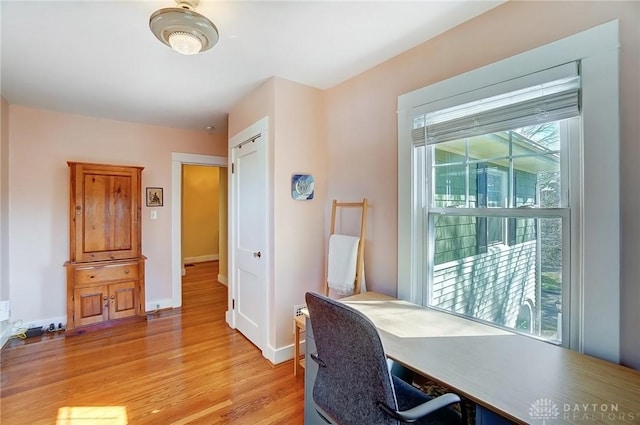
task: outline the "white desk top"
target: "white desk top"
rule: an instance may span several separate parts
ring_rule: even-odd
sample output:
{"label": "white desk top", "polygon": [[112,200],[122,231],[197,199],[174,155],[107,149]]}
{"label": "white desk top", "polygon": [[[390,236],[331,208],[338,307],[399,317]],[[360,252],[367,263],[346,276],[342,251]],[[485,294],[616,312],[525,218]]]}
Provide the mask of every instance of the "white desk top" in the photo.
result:
{"label": "white desk top", "polygon": [[549,424],[640,424],[640,372],[527,337],[373,292],[368,292],[339,300],[365,313],[378,328],[387,355],[415,372],[447,386],[457,393],[515,422],[541,424],[545,418]]}

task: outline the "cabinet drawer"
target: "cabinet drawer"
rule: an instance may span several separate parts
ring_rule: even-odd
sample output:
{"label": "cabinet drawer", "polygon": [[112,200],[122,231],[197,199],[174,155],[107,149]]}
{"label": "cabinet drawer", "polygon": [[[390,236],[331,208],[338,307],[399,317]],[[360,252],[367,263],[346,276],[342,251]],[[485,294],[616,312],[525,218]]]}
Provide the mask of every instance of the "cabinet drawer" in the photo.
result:
{"label": "cabinet drawer", "polygon": [[83,269],[76,269],[75,274],[75,278],[76,284],[84,284],[96,282],[100,282],[113,280],[132,279],[134,280],[138,278],[138,264],[125,264],[123,265],[117,265]]}

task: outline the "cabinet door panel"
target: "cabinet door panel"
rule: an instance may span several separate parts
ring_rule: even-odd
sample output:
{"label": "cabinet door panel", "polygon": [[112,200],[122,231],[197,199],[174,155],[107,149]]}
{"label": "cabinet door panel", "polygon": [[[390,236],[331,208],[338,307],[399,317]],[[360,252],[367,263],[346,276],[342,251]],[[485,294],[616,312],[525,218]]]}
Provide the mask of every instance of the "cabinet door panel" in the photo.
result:
{"label": "cabinet door panel", "polygon": [[132,187],[131,176],[117,176],[101,174],[97,173],[85,173],[84,178],[84,197],[83,201],[84,207],[84,252],[89,253],[100,253],[106,251],[122,251],[131,249],[131,238],[132,214],[131,191]]}
{"label": "cabinet door panel", "polygon": [[106,286],[94,286],[96,287],[81,288],[74,290],[75,318],[75,326],[80,326],[103,322],[108,319],[108,300]]}
{"label": "cabinet door panel", "polygon": [[110,302],[109,315],[109,319],[117,319],[134,316],[136,315],[136,282],[132,281],[130,282],[126,282],[109,285],[109,304]]}
{"label": "cabinet door panel", "polygon": [[76,262],[83,262],[134,258],[140,256],[140,203],[141,197],[140,176],[141,170],[133,167],[103,166],[99,165],[71,163],[72,169],[72,206],[74,225],[72,232],[72,253]]}

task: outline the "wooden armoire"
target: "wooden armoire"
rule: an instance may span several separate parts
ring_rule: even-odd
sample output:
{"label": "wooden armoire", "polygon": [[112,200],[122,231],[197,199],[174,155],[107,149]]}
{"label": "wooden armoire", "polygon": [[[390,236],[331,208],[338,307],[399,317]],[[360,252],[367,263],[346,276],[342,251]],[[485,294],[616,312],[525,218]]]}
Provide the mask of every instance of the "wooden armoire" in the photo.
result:
{"label": "wooden armoire", "polygon": [[136,317],[145,319],[145,258],[141,251],[141,175],[143,167],[68,162],[70,169],[70,259],[65,264],[67,271],[67,334],[81,333],[92,327],[100,327],[120,319]]}

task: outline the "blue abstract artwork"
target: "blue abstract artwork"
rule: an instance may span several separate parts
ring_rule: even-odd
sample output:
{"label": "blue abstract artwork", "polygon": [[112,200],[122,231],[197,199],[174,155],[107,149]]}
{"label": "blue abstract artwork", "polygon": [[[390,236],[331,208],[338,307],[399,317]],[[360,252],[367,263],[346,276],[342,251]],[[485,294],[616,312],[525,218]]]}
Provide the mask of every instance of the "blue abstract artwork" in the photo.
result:
{"label": "blue abstract artwork", "polygon": [[309,200],[313,199],[314,195],[314,179],[312,175],[306,174],[292,174],[291,186],[292,198],[295,200]]}

